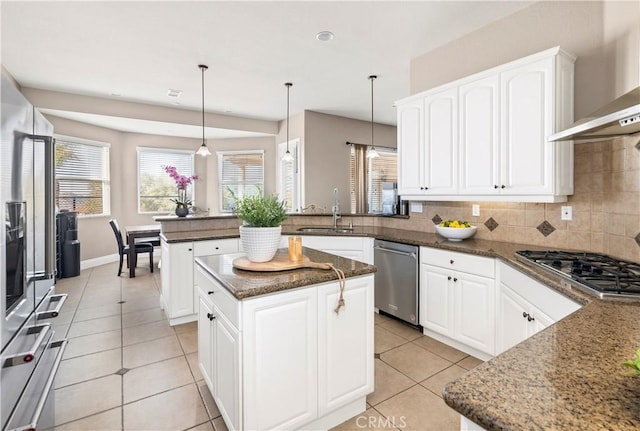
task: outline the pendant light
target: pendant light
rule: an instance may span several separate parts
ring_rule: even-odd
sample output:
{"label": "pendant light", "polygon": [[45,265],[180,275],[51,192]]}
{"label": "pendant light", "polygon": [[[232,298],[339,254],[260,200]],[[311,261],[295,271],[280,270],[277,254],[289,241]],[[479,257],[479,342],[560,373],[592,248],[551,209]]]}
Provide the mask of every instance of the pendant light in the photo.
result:
{"label": "pendant light", "polygon": [[292,162],[294,159],[289,149],[289,105],[290,107],[289,100],[289,96],[290,88],[293,84],[289,82],[284,84],[287,89],[287,93],[286,126],[286,142],[287,148],[285,153],[282,158],[282,162]]}
{"label": "pendant light", "polygon": [[374,158],[379,157],[379,153],[375,150],[374,141],[374,110],[373,87],[373,83],[377,76],[375,75],[370,75],[368,79],[371,81],[371,146],[368,151],[366,157],[369,158]]}
{"label": "pendant light", "polygon": [[204,157],[211,155],[211,153],[206,145],[205,138],[205,125],[204,114],[205,116],[204,109],[204,71],[208,70],[208,66],[203,64],[197,65],[201,69],[202,81],[202,123],[202,143],[196,153],[197,154]]}

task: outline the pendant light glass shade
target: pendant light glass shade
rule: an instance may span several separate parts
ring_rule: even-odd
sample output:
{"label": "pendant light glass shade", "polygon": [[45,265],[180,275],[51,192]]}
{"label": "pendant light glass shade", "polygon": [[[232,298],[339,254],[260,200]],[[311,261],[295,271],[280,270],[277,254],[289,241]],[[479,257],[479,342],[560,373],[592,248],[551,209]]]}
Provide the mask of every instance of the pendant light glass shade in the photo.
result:
{"label": "pendant light glass shade", "polygon": [[205,157],[211,155],[211,153],[210,151],[204,142],[203,142],[199,148],[196,153],[197,155]]}
{"label": "pendant light glass shade", "polygon": [[370,147],[366,155],[367,158],[375,158],[379,157],[379,154],[375,148],[376,147]]}
{"label": "pendant light glass shade", "polygon": [[197,66],[201,69],[202,80],[201,78],[202,98],[202,143],[196,153],[197,154],[204,157],[211,155],[211,153],[206,145],[205,138],[205,132],[204,109],[204,73],[209,67],[205,65],[201,64]]}
{"label": "pendant light glass shade", "polygon": [[369,75],[369,79],[371,83],[371,146],[367,152],[366,158],[374,158],[379,157],[379,155],[375,148],[374,143],[374,110],[373,87],[373,83],[377,76],[375,75]]}
{"label": "pendant light glass shade", "polygon": [[291,153],[289,149],[289,97],[290,87],[294,84],[290,83],[283,84],[287,87],[287,97],[286,128],[286,138],[287,148],[285,153],[282,158],[282,161],[286,162],[290,162],[294,161],[293,155]]}

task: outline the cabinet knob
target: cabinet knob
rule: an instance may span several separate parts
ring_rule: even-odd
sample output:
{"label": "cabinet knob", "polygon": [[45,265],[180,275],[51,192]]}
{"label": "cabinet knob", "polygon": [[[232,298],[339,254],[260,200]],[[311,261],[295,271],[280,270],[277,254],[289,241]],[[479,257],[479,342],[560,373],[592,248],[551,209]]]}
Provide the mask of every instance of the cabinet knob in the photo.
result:
{"label": "cabinet knob", "polygon": [[450,264],[454,264],[454,260],[452,258],[450,261]]}
{"label": "cabinet knob", "polygon": [[494,189],[498,189],[500,187],[498,185],[494,185]]}
{"label": "cabinet knob", "polygon": [[529,313],[523,312],[522,315],[523,318],[527,318],[528,314]]}
{"label": "cabinet knob", "polygon": [[207,294],[210,295],[214,294],[216,292],[214,291],[208,291]]}
{"label": "cabinet knob", "polygon": [[214,248],[217,250],[219,250],[219,247],[217,246]]}
{"label": "cabinet knob", "polygon": [[453,281],[456,282],[459,280],[456,278],[454,278]]}
{"label": "cabinet knob", "polygon": [[501,185],[501,189],[505,189],[507,187],[505,185]]}
{"label": "cabinet knob", "polygon": [[424,187],[422,186],[421,185],[420,190],[424,190]]}
{"label": "cabinet knob", "polygon": [[535,319],[533,316],[529,315],[528,314],[527,319],[529,322],[536,320]]}
{"label": "cabinet knob", "polygon": [[207,318],[211,321],[215,319],[216,317],[211,313],[207,313]]}
{"label": "cabinet knob", "polygon": [[189,248],[188,251],[192,251],[192,248]]}
{"label": "cabinet knob", "polygon": [[452,277],[450,276],[447,277],[448,280],[452,280]]}

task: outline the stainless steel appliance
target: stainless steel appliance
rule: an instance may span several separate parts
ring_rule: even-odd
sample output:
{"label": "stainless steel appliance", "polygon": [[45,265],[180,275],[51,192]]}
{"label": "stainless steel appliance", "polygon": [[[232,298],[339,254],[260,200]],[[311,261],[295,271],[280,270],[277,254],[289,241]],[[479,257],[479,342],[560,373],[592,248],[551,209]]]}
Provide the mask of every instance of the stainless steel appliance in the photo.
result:
{"label": "stainless steel appliance", "polygon": [[560,275],[582,290],[602,298],[640,297],[640,264],[612,257],[604,254],[585,252],[563,251],[537,251],[525,250],[516,252],[517,258],[523,261],[532,263],[540,267]]}
{"label": "stainless steel appliance", "polygon": [[640,131],[640,86],[636,88],[618,98],[586,117],[575,122],[566,129],[555,134],[549,137],[549,141],[595,139],[634,134]]}
{"label": "stainless steel appliance", "polygon": [[43,429],[54,425],[52,391],[53,379],[64,350],[65,342],[53,342],[54,332],[50,323],[41,323],[45,319],[56,317],[67,295],[54,295],[55,273],[54,178],[54,153],[53,128],[38,111],[34,109],[8,78],[2,73],[1,92],[0,194],[0,216],[5,228],[0,237],[1,286],[0,323],[1,352],[0,357],[0,425],[3,430]]}
{"label": "stainless steel appliance", "polygon": [[414,325],[419,325],[418,305],[419,301],[418,277],[419,261],[419,248],[416,246],[381,240],[374,240],[374,263],[378,269],[375,275],[375,307],[382,311]]}

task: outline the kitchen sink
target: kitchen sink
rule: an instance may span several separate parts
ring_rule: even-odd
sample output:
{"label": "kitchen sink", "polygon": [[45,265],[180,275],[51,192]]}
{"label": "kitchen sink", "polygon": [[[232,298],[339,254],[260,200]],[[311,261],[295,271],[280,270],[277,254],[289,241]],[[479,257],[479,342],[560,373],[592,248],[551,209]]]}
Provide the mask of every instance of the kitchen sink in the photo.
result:
{"label": "kitchen sink", "polygon": [[343,228],[323,227],[303,227],[296,230],[299,232],[305,232],[314,233],[312,232],[321,233],[352,233],[354,228]]}

